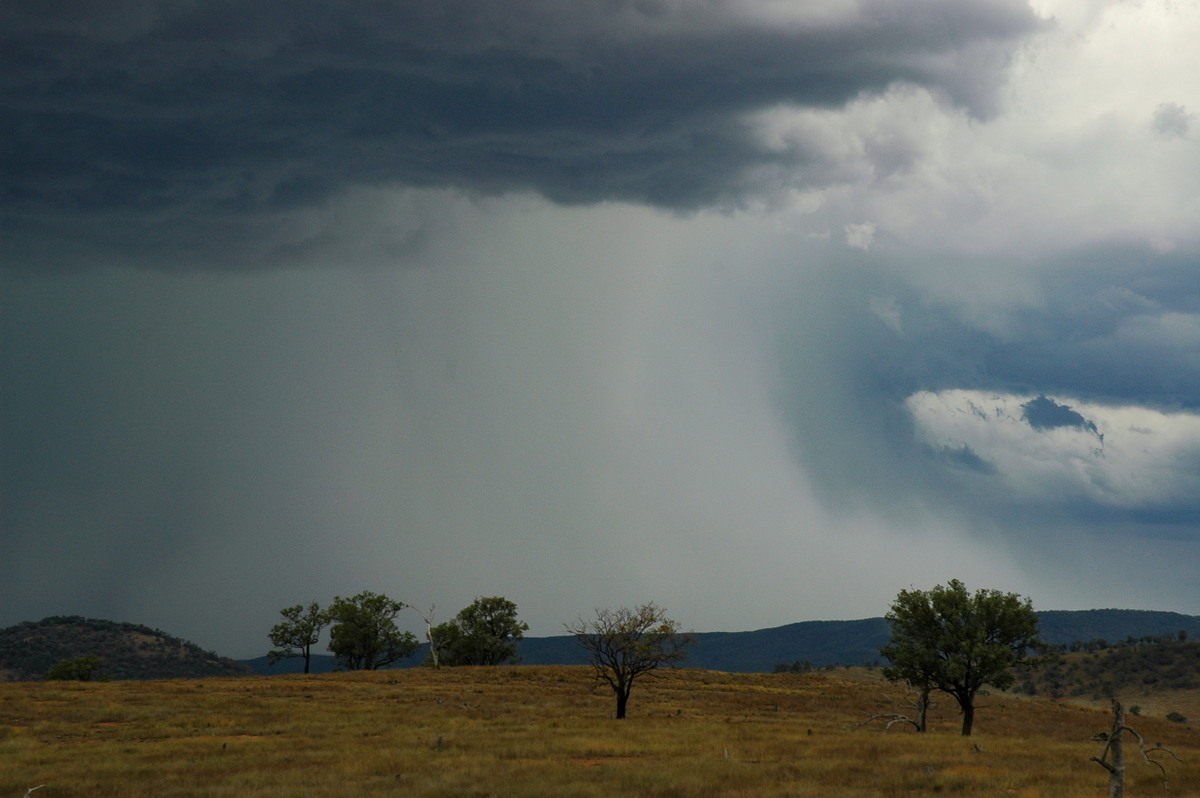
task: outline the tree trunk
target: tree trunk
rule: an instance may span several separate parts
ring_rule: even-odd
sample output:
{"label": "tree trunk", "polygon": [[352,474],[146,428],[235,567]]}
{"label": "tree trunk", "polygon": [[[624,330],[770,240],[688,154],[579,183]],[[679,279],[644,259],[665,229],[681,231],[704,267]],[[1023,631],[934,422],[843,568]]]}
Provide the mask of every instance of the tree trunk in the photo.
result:
{"label": "tree trunk", "polygon": [[925,733],[927,726],[926,727],[927,712],[929,704],[929,697],[930,691],[928,687],[921,688],[917,701],[917,710],[918,710],[916,727],[918,732]]}
{"label": "tree trunk", "polygon": [[1125,720],[1123,707],[1118,701],[1113,700],[1113,722],[1109,745],[1109,749],[1111,753],[1109,788],[1109,798],[1123,798],[1125,782],[1125,765],[1123,749],[1123,736]]}
{"label": "tree trunk", "polygon": [[615,719],[624,719],[626,716],[626,710],[629,694],[629,690],[626,686],[616,690],[617,705]]}
{"label": "tree trunk", "polygon": [[970,736],[972,732],[974,714],[975,710],[972,698],[962,702],[961,706],[963,718],[962,727],[962,736]]}
{"label": "tree trunk", "polygon": [[1097,735],[1094,739],[1103,740],[1106,744],[1102,756],[1090,758],[1109,771],[1109,798],[1124,798],[1125,778],[1126,772],[1123,743],[1126,731],[1135,738],[1139,750],[1146,762],[1159,768],[1163,775],[1165,789],[1167,787],[1166,772],[1162,764],[1157,760],[1150,758],[1149,753],[1161,751],[1179,760],[1174,753],[1158,744],[1147,751],[1144,740],[1136,731],[1125,726],[1125,718],[1123,706],[1114,698],[1112,702],[1113,716],[1111,731],[1107,734]]}
{"label": "tree trunk", "polygon": [[429,646],[433,667],[436,669],[440,669],[439,653],[437,647],[432,631],[431,619],[426,618],[426,624],[427,628],[426,632],[426,636]]}

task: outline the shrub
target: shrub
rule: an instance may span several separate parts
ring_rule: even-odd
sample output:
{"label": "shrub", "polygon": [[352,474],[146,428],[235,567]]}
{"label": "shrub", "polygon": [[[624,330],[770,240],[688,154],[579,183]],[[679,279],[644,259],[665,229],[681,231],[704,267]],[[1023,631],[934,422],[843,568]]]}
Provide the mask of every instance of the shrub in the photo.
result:
{"label": "shrub", "polygon": [[103,660],[98,656],[89,654],[72,659],[62,660],[51,667],[46,674],[46,680],[85,681],[90,681],[99,678],[99,671],[103,664]]}

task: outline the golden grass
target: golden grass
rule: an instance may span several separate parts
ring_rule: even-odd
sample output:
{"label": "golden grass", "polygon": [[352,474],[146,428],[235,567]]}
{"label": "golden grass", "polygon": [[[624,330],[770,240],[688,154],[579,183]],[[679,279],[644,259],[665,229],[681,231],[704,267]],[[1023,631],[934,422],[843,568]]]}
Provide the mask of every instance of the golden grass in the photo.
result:
{"label": "golden grass", "polygon": [[[0,684],[0,798],[20,798],[28,787],[45,784],[34,798],[62,796],[434,796],[726,796],[741,798],[784,796],[912,796],[932,794],[1069,798],[1106,795],[1106,772],[1088,759],[1101,751],[1089,737],[1109,724],[1102,711],[1010,696],[981,697],[974,738],[959,737],[957,711],[946,698],[931,716],[931,732],[919,736],[906,727],[855,726],[874,712],[890,712],[903,691],[861,673],[741,675],[681,669],[636,684],[626,721],[611,721],[612,696],[592,687],[588,668],[526,666],[149,682]],[[1171,746],[1185,761],[1167,764],[1173,795],[1200,795],[1200,733],[1196,728],[1149,718],[1131,719],[1148,738]],[[1157,771],[1130,758],[1129,795],[1164,795]]]}

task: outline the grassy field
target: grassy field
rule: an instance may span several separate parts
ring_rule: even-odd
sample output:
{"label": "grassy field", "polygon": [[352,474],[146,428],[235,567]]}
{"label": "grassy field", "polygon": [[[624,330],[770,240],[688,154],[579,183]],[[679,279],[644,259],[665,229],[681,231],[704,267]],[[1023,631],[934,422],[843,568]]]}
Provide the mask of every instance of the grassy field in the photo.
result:
{"label": "grassy field", "polygon": [[[954,702],[943,698],[925,736],[901,726],[856,725],[875,712],[895,712],[904,692],[862,672],[838,671],[804,674],[737,675],[691,670],[674,671],[635,686],[628,720],[613,721],[611,695],[594,688],[585,668],[530,666],[144,682],[0,684],[0,798],[21,798],[27,788],[45,784],[33,798],[64,796],[238,796],[597,796],[912,796],[932,794],[1061,798],[1106,795],[1107,773],[1090,760],[1102,747],[1088,738],[1109,725],[1103,711],[1005,695],[980,698],[974,737],[961,738]],[[1184,761],[1167,763],[1171,792],[1166,794],[1157,770],[1130,756],[1128,795],[1200,795],[1200,729],[1145,716],[1130,719],[1148,740],[1170,746]]]}

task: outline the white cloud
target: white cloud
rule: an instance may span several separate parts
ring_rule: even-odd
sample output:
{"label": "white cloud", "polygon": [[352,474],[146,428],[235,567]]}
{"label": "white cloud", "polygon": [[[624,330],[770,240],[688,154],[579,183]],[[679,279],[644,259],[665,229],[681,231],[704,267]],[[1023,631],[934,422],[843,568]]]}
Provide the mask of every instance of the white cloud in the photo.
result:
{"label": "white cloud", "polygon": [[777,107],[751,115],[748,121],[768,151],[789,154],[796,159],[796,182],[817,187],[827,219],[840,228],[868,217],[895,244],[979,253],[1006,250],[1020,257],[1103,242],[1149,244],[1170,249],[1200,245],[1195,219],[1200,215],[1200,150],[1188,147],[1189,108],[1200,107],[1200,85],[1193,78],[1200,70],[1200,4],[1095,3],[1083,14],[1077,3],[1046,3],[1037,9],[1054,24],[1025,43],[1011,63],[1001,105],[995,117],[981,121],[941,102],[927,89],[904,85],[833,109]]}
{"label": "white cloud", "polygon": [[1166,411],[1129,405],[1107,405],[1064,397],[1050,397],[1060,405],[1066,405],[1095,425],[1095,431],[1078,425],[1036,430],[1025,418],[1022,406],[1035,396],[956,389],[937,392],[919,391],[905,400],[920,439],[935,449],[953,453],[966,448],[991,466],[1010,489],[1013,501],[1059,502],[1083,499],[1101,506],[1130,509],[1157,509],[1192,504],[1200,484],[1194,465],[1200,461],[1200,414]]}
{"label": "white cloud", "polygon": [[870,310],[895,332],[899,334],[903,332],[901,307],[896,297],[875,297],[869,299]]}

